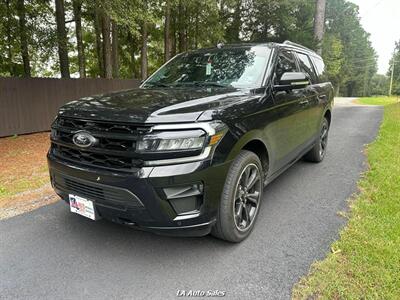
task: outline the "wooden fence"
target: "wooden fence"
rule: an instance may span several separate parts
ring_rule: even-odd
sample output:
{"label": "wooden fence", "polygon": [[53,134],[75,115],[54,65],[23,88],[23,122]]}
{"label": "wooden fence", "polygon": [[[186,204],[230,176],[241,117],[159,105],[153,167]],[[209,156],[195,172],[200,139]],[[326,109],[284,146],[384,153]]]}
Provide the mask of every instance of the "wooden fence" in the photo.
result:
{"label": "wooden fence", "polygon": [[0,137],[8,136],[18,134],[38,132],[49,130],[50,125],[56,114],[59,107],[68,102],[83,97],[113,91],[132,88],[139,86],[139,80],[131,79],[127,80],[123,79],[64,79],[42,78],[31,78],[27,79],[15,78],[0,78]]}

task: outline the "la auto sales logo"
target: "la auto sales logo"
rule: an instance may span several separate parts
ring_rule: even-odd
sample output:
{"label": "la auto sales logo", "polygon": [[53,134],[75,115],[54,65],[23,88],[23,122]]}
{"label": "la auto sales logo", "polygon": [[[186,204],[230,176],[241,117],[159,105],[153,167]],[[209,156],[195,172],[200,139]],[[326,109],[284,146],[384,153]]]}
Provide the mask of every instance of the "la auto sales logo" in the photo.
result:
{"label": "la auto sales logo", "polygon": [[177,291],[176,295],[179,297],[223,297],[226,295],[226,291],[214,290],[206,290],[208,291],[200,290],[177,290]]}

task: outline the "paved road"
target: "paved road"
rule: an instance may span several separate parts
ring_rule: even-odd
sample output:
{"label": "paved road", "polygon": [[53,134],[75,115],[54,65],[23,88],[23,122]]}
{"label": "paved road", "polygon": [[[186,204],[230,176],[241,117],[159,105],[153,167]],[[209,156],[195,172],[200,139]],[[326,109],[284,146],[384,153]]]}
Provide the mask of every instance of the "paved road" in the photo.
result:
{"label": "paved road", "polygon": [[215,290],[226,291],[226,299],[289,299],[292,285],[303,275],[307,273],[311,263],[324,257],[329,250],[329,244],[338,237],[338,231],[344,224],[344,220],[336,213],[347,208],[346,200],[356,189],[356,181],[364,167],[363,145],[372,141],[376,134],[382,115],[382,107],[363,107],[338,104],[335,108],[327,158],[321,165],[299,162],[267,187],[256,227],[251,236],[241,244],[228,244],[211,237],[199,238],[169,238],[136,231],[104,221],[94,222],[69,213],[67,207],[61,202],[0,222],[0,298],[101,299],[109,298],[132,299],[174,299],[177,290]]}
{"label": "paved road", "polygon": [[357,106],[359,105],[355,103],[358,98],[352,97],[336,97],[335,100],[335,105],[338,106]]}

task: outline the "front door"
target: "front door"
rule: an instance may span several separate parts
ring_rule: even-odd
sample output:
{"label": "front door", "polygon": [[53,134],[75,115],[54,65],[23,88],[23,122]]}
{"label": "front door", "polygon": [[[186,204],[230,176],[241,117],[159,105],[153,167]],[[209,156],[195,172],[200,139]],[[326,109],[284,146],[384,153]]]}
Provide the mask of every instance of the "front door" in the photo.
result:
{"label": "front door", "polygon": [[[273,172],[278,171],[297,158],[302,150],[302,147],[307,139],[309,131],[308,114],[308,104],[305,93],[305,89],[295,89],[288,91],[274,91],[274,116],[275,120],[271,120],[270,127],[269,125],[267,135],[272,137],[274,145],[274,154],[276,161]],[[278,84],[280,77],[286,72],[297,72],[299,71],[295,56],[290,50],[283,49],[278,53],[277,62],[274,72],[274,84]]]}

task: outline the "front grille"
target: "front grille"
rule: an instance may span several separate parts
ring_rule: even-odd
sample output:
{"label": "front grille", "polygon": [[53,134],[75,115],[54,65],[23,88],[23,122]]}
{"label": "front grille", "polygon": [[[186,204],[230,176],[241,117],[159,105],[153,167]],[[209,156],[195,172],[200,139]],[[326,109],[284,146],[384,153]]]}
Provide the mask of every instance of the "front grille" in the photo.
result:
{"label": "front grille", "polygon": [[60,156],[65,159],[75,161],[85,165],[90,165],[99,167],[103,167],[111,169],[130,169],[133,165],[137,165],[131,158],[127,157],[121,157],[113,155],[107,155],[78,150],[58,145],[55,145],[53,149],[56,155]]}
{"label": "front grille", "polygon": [[[135,168],[143,166],[143,161],[139,155],[135,152],[136,142],[140,134],[151,128],[136,125],[102,121],[84,120],[64,117],[60,117],[52,124],[52,154],[62,159],[83,165],[122,171],[130,171]],[[73,135],[80,131],[84,131],[88,132],[95,137],[98,141],[95,145],[89,148],[80,148],[73,143]]]}
{"label": "front grille", "polygon": [[[123,138],[119,138],[105,137],[98,134],[96,136],[100,136],[99,141],[99,143],[95,146],[101,149],[109,150],[124,151],[129,151],[132,149],[134,149],[136,144],[134,140],[124,140]],[[72,141],[73,136],[78,130],[62,131],[62,128],[58,133],[58,139],[63,142],[68,143]],[[128,138],[132,138],[131,136]]]}
{"label": "front grille", "polygon": [[77,119],[71,118],[59,117],[57,120],[57,125],[74,130],[83,130],[101,132],[112,133],[131,134],[135,134],[138,128],[136,125],[128,124],[116,124],[112,122],[103,122],[88,120]]}
{"label": "front grille", "polygon": [[114,209],[125,210],[129,208],[139,208],[144,206],[139,199],[133,194],[127,190],[120,188],[85,181],[78,179],[66,177],[57,173],[53,177],[53,185],[59,190],[67,194],[73,194],[93,200],[98,205],[110,207]]}

